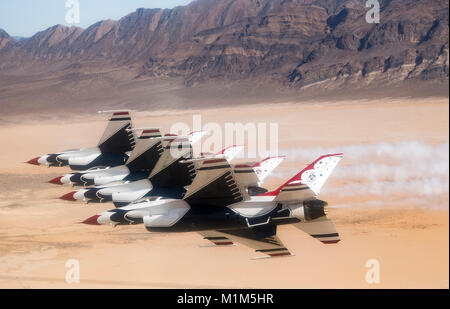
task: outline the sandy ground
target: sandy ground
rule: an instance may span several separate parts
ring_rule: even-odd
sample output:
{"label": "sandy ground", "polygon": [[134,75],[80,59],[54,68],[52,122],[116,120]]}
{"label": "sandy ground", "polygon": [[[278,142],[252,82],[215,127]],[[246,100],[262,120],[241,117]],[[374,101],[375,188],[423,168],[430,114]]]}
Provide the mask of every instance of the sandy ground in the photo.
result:
{"label": "sandy ground", "polygon": [[[369,187],[380,182],[388,189],[390,183],[380,177],[371,182],[370,178],[352,179],[352,174],[335,174],[326,185],[327,189],[321,197],[330,203],[329,215],[335,222],[342,239],[341,243],[326,246],[289,226],[279,227],[278,235],[295,256],[286,258],[253,260],[254,251],[241,245],[230,247],[199,247],[206,242],[195,233],[173,234],[150,234],[142,226],[102,227],[77,224],[82,220],[101,211],[112,208],[110,204],[80,204],[61,201],[56,198],[72,189],[45,183],[50,179],[69,171],[65,168],[44,168],[21,163],[38,155],[67,148],[92,146],[96,144],[105,125],[104,117],[96,114],[89,119],[68,115],[66,119],[56,118],[52,120],[16,119],[0,128],[0,279],[0,288],[221,288],[449,288],[449,236],[448,179],[444,188],[427,194],[396,185],[394,192],[363,191],[343,194],[355,182]],[[160,126],[166,133],[175,122],[185,122],[191,126],[194,113],[201,115],[203,123],[216,122],[221,126],[226,122],[278,122],[280,152],[301,146],[305,150],[332,147],[367,146],[387,143],[396,147],[404,141],[412,141],[433,149],[448,142],[449,112],[448,98],[438,99],[334,102],[315,104],[286,104],[235,107],[216,109],[145,112],[135,114],[135,126]],[[304,152],[283,163],[279,170],[282,175],[291,175],[315,158]],[[77,259],[80,264],[81,283],[68,285],[65,281],[67,259]],[[378,259],[380,266],[380,284],[370,284],[365,281],[368,259]],[[366,166],[373,158],[352,156],[352,151],[337,168],[349,172],[353,166]],[[373,160],[390,161],[393,169],[404,160],[391,156],[386,158],[374,155]],[[268,179],[267,186],[273,187],[282,181],[281,175]],[[433,158],[420,157],[418,152],[409,154],[419,156],[420,161],[433,162]],[[423,180],[419,173],[410,175],[416,181]],[[448,164],[442,178],[448,177]]]}

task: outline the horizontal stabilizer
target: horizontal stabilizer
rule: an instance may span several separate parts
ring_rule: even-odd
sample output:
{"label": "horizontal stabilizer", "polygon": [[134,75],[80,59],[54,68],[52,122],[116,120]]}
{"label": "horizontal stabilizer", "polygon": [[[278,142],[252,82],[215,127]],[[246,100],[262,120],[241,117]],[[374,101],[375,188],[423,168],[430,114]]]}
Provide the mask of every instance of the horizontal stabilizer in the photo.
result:
{"label": "horizontal stabilizer", "polygon": [[234,242],[237,242],[242,244],[253,249],[257,252],[263,254],[268,257],[277,257],[288,256],[292,255],[290,251],[285,246],[276,234],[276,228],[274,234],[269,236],[261,235],[252,229],[246,228],[241,228],[243,229],[225,230],[221,231],[226,237],[230,239]]}
{"label": "horizontal stabilizer", "polygon": [[214,245],[219,246],[223,246],[232,245],[234,244],[232,240],[225,236],[225,234],[214,230],[211,230],[207,231],[203,231],[197,232],[205,239],[213,243]]}
{"label": "horizontal stabilizer", "polygon": [[302,222],[292,224],[297,228],[308,234],[312,237],[317,239],[323,243],[328,244],[336,243],[340,241],[340,238],[332,221],[325,216],[318,218],[313,220]]}

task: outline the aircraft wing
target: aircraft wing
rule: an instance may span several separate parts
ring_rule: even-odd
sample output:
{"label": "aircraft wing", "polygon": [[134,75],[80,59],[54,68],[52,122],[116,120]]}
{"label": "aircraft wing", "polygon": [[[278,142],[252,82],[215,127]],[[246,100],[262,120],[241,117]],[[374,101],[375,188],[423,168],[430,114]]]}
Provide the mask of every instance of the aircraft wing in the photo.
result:
{"label": "aircraft wing", "polygon": [[230,245],[236,242],[251,248],[258,252],[270,257],[275,257],[288,256],[292,255],[276,234],[269,236],[261,237],[251,229],[245,228],[240,229],[226,230],[212,230],[199,233],[206,239],[211,241],[216,245]]}
{"label": "aircraft wing", "polygon": [[302,222],[291,224],[295,227],[310,235],[312,237],[317,239],[323,243],[326,244],[336,243],[340,241],[339,235],[335,227],[333,222],[325,216],[323,216],[316,219],[304,222]]}

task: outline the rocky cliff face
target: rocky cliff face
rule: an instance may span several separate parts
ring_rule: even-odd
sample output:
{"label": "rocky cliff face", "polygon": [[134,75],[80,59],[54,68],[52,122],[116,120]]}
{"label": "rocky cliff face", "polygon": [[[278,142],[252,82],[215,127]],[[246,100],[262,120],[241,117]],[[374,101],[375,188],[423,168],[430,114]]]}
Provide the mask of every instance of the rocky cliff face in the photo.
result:
{"label": "rocky cliff face", "polygon": [[14,38],[13,40],[3,29],[0,29],[0,50],[1,50],[6,47],[7,44],[11,42],[14,42]]}
{"label": "rocky cliff face", "polygon": [[422,0],[418,1],[398,0],[381,0],[380,24],[368,24],[365,19],[366,12],[365,1],[357,0],[197,0],[187,6],[170,9],[141,9],[116,21],[101,21],[84,30],[74,27],[55,26],[26,39],[17,42],[0,30],[0,69],[7,70],[44,65],[48,68],[66,66],[88,62],[102,63],[104,67],[133,66],[138,76],[172,77],[183,78],[188,86],[216,79],[229,81],[252,79],[279,83],[291,87],[303,87],[318,85],[334,88],[355,85],[383,84],[407,80],[423,80],[442,81],[448,80],[448,2],[444,0]]}

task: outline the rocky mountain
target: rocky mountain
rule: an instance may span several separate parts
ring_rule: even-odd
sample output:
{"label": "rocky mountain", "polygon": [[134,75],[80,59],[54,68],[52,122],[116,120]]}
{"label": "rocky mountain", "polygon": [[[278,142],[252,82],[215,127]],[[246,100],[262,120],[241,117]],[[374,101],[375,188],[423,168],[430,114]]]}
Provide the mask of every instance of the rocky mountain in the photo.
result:
{"label": "rocky mountain", "polygon": [[20,36],[12,36],[12,38],[16,41],[20,41],[24,39],[26,39],[26,37]]}
{"label": "rocky mountain", "polygon": [[2,29],[0,29],[0,50],[4,48],[9,43],[14,41],[14,39],[9,36],[9,34]]}
{"label": "rocky mountain", "polygon": [[54,70],[89,67],[94,63],[102,68],[132,67],[137,77],[182,78],[187,86],[191,86],[215,80],[226,81],[253,80],[281,84],[288,87],[301,88],[315,86],[333,88],[351,86],[382,85],[397,82],[415,80],[437,82],[448,82],[449,14],[448,0],[380,0],[380,24],[367,24],[365,1],[359,0],[197,0],[186,6],[169,9],[139,9],[117,21],[108,20],[99,22],[86,29],[57,25],[20,41],[12,40],[5,31],[0,31],[0,71],[13,72],[17,70]]}

